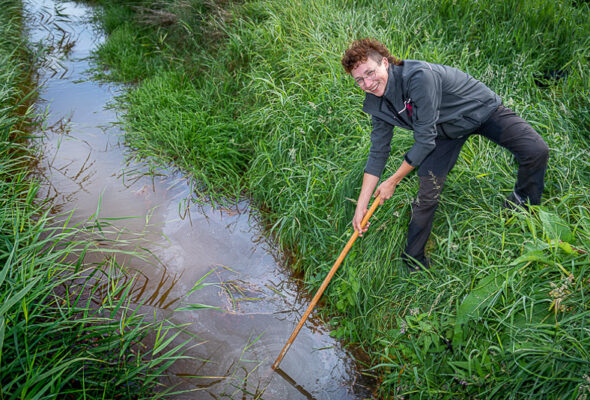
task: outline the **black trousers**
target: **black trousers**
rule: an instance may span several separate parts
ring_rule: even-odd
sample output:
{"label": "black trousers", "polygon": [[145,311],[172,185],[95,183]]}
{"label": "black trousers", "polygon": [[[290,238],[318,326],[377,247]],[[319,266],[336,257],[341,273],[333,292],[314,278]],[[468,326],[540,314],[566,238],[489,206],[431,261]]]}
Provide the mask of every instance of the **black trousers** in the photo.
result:
{"label": "black trousers", "polygon": [[[474,133],[484,136],[510,151],[515,157],[519,165],[516,183],[514,189],[513,198],[521,199],[523,203],[540,204],[541,197],[544,186],[544,179],[548,158],[549,149],[541,137],[530,125],[511,110],[501,105],[481,127]],[[418,194],[412,205],[412,213],[408,230],[407,245],[402,257],[411,264],[415,260],[427,267],[427,261],[425,257],[424,248],[431,232],[433,219],[447,175],[455,164],[461,149],[469,135],[462,138],[456,139],[436,138],[436,148],[430,153],[416,171],[419,178],[419,187]]]}

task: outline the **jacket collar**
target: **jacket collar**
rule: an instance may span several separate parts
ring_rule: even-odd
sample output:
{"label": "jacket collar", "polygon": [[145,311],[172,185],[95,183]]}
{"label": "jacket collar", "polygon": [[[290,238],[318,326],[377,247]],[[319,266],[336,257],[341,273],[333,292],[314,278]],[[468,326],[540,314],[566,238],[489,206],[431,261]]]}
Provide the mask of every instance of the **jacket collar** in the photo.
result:
{"label": "jacket collar", "polygon": [[[400,68],[394,68],[397,66],[390,64],[388,71],[388,81],[384,93],[383,97],[390,99],[393,97],[393,93],[399,88],[401,88],[401,72]],[[372,96],[375,97],[377,96]]]}

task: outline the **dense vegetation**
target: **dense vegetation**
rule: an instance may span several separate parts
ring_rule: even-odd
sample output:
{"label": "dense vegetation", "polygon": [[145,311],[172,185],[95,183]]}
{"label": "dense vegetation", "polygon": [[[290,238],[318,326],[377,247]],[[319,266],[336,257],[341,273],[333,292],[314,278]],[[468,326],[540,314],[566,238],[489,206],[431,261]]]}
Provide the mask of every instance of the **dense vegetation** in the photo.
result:
{"label": "dense vegetation", "polygon": [[[167,325],[147,321],[129,306],[129,291],[133,282],[122,275],[114,257],[109,257],[101,265],[85,265],[85,255],[98,250],[96,242],[82,238],[100,238],[97,231],[102,223],[103,232],[108,232],[108,227],[96,217],[83,226],[67,227],[67,216],[59,217],[60,223],[48,213],[49,205],[36,198],[39,185],[30,175],[38,152],[39,137],[31,137],[33,121],[39,118],[30,106],[35,98],[34,69],[43,58],[43,50],[32,50],[33,46],[28,46],[22,18],[22,4],[19,0],[0,1],[0,399],[154,398],[162,395],[155,392],[158,375],[179,357],[177,349],[163,350],[172,336]],[[142,338],[154,331],[156,337],[153,348],[141,345]]]}
{"label": "dense vegetation", "polygon": [[[455,396],[486,398],[587,398],[590,394],[590,312],[588,272],[590,268],[590,138],[590,21],[587,2],[519,0],[360,1],[328,0],[255,0],[212,2],[197,0],[120,1],[100,0],[104,7],[100,20],[111,36],[98,54],[111,79],[139,83],[121,99],[128,142],[142,156],[177,165],[195,175],[209,194],[230,197],[245,194],[266,211],[270,231],[284,248],[296,254],[295,268],[302,270],[310,291],[317,287],[350,234],[350,223],[369,145],[370,119],[360,111],[363,95],[343,72],[338,60],[351,39],[372,36],[386,43],[394,55],[453,65],[482,80],[542,134],[551,150],[543,204],[532,213],[504,213],[500,206],[514,184],[515,164],[509,153],[477,136],[470,138],[447,182],[429,246],[433,269],[408,276],[398,258],[404,243],[410,202],[417,188],[415,175],[404,180],[390,200],[376,212],[369,233],[358,242],[324,296],[326,315],[330,315],[335,335],[362,346],[371,356],[373,372],[380,378],[379,397],[441,398]],[[392,173],[412,142],[411,134],[397,130],[387,173]]]}

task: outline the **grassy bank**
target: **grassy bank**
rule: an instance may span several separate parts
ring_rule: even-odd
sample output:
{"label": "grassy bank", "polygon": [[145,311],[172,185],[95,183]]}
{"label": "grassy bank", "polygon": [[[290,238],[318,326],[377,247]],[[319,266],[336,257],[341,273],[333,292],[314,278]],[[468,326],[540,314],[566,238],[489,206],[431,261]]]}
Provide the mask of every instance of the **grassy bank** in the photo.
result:
{"label": "grassy bank", "polygon": [[[294,253],[311,291],[316,289],[351,232],[350,223],[369,146],[370,122],[361,111],[363,95],[343,72],[338,60],[353,38],[372,36],[386,43],[394,55],[457,66],[486,83],[543,136],[551,150],[543,203],[534,215],[501,213],[501,204],[514,185],[515,163],[509,154],[476,135],[468,141],[453,172],[449,175],[429,246],[434,269],[408,276],[398,258],[404,244],[409,208],[417,186],[415,175],[404,180],[392,198],[374,216],[371,231],[355,246],[325,295],[325,309],[338,336],[361,345],[371,356],[373,373],[380,377],[380,397],[585,398],[590,395],[588,270],[590,265],[590,163],[587,156],[590,146],[590,26],[587,2],[488,1],[384,2],[260,0],[217,4],[197,1],[137,2],[124,3],[101,0],[105,7],[101,18],[111,38],[97,53],[114,79],[140,83],[124,97],[126,140],[140,155],[175,164],[194,174],[207,190],[231,196],[245,193],[267,211],[268,226],[282,246]],[[397,130],[392,143],[392,155],[385,174],[392,173],[413,141],[410,133]]]}
{"label": "grassy bank", "polygon": [[[32,121],[38,118],[30,107],[35,97],[33,80],[35,63],[44,54],[33,54],[24,37],[21,0],[1,1],[0,12],[0,399],[152,398],[161,396],[156,393],[158,374],[179,356],[177,351],[162,351],[163,345],[170,336],[166,325],[150,322],[136,313],[129,301],[129,292],[133,282],[126,279],[113,256],[99,265],[85,265],[84,256],[99,250],[96,243],[81,237],[99,238],[97,219],[89,220],[87,226],[65,227],[64,217],[59,225],[48,213],[48,206],[35,198],[40,184],[31,180],[31,168],[37,156],[38,139],[30,136]],[[157,338],[153,348],[140,344],[143,337],[156,331]]]}

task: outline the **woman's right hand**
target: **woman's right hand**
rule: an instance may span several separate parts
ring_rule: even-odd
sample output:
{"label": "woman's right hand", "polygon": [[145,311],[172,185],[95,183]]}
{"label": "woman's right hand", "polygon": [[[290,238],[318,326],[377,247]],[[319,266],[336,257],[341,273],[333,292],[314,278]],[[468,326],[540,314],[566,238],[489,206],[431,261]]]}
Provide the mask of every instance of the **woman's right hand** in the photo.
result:
{"label": "woman's right hand", "polygon": [[359,236],[362,236],[363,233],[366,232],[371,222],[367,222],[365,226],[361,229],[361,223],[363,219],[367,212],[367,208],[365,207],[357,207],[353,219],[352,224],[355,231],[359,233]]}
{"label": "woman's right hand", "polygon": [[377,176],[372,175],[365,172],[363,177],[363,181],[361,189],[357,203],[355,213],[352,222],[353,228],[361,237],[364,232],[366,232],[370,224],[368,221],[364,228],[361,228],[361,223],[368,211],[368,206],[373,192],[379,180]]}

